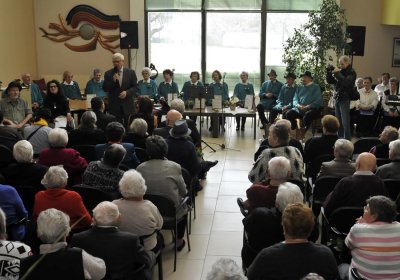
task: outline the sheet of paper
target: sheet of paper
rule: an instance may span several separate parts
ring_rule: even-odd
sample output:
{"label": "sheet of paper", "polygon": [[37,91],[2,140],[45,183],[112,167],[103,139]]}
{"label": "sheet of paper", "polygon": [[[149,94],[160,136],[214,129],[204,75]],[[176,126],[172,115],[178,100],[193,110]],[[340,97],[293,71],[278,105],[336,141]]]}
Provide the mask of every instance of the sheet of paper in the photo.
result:
{"label": "sheet of paper", "polygon": [[[197,97],[195,100],[194,109],[200,109],[200,101]],[[201,108],[204,109],[205,109],[206,105],[206,101],[205,99],[201,99],[202,103],[201,101]]]}
{"label": "sheet of paper", "polygon": [[246,96],[245,101],[244,108],[252,110],[250,109],[253,109],[253,104],[254,96],[249,94],[247,95]]}
{"label": "sheet of paper", "polygon": [[222,95],[214,95],[214,99],[212,99],[212,108],[215,109],[222,109]]}
{"label": "sheet of paper", "polygon": [[55,121],[55,127],[58,128],[63,128],[67,127],[67,121],[66,117],[62,116],[58,116],[60,117],[55,118],[54,123]]}
{"label": "sheet of paper", "polygon": [[168,93],[168,98],[167,96],[168,100],[168,104],[170,107],[171,103],[172,100],[177,98],[178,94],[176,93]]}

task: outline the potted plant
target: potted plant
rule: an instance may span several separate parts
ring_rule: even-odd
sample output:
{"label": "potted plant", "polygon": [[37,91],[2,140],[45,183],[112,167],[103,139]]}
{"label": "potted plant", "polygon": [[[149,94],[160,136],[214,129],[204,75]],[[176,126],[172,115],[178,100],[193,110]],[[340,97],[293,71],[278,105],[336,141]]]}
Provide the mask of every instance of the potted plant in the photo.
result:
{"label": "potted plant", "polygon": [[236,96],[232,96],[229,100],[228,103],[229,108],[230,106],[231,111],[232,111],[236,110],[236,106],[239,101],[239,100]]}
{"label": "potted plant", "polygon": [[194,100],[190,99],[187,101],[188,107],[189,109],[193,109],[194,105]]}

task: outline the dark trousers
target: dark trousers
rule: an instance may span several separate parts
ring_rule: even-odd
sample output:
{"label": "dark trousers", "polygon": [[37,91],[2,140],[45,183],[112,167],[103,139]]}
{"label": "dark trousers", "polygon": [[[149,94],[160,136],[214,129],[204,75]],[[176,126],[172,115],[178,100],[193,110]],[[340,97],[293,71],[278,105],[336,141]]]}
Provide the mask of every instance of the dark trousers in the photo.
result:
{"label": "dark trousers", "polygon": [[304,123],[301,125],[307,129],[309,128],[313,120],[319,117],[321,113],[321,109],[311,109],[305,112],[301,112],[301,113],[298,112],[293,109],[290,109],[285,115],[287,119],[291,122],[291,126],[292,130],[297,128],[297,124],[296,119],[302,119]]}
{"label": "dark trousers", "polygon": [[[241,127],[240,126],[240,117],[236,117],[237,128]],[[245,125],[246,119],[246,117],[243,117],[241,118],[242,120],[242,127],[246,126]]]}
{"label": "dark trousers", "polygon": [[177,229],[177,237],[178,239],[182,239],[184,236],[187,223],[187,216],[186,214],[180,222],[178,222]]}
{"label": "dark trousers", "polygon": [[265,115],[265,108],[261,103],[259,104],[258,104],[256,108],[257,108],[258,113],[259,117],[260,120],[263,125],[267,123],[268,123],[268,122]]}
{"label": "dark trousers", "polygon": [[272,124],[274,123],[279,113],[280,115],[282,112],[282,110],[276,109],[272,109],[269,115],[269,123]]}

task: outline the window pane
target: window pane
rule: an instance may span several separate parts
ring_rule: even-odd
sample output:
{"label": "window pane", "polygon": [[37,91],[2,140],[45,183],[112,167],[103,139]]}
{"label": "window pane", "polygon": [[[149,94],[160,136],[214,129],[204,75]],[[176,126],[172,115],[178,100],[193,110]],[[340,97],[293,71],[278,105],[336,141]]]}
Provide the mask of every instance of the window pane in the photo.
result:
{"label": "window pane", "polygon": [[179,9],[183,10],[186,9],[197,10],[201,10],[201,0],[146,0],[146,9],[149,10],[173,9]]}
{"label": "window pane", "polygon": [[[266,31],[267,35],[266,40],[266,62],[267,72],[270,68],[274,68],[278,73],[278,70],[283,73],[285,70],[285,65],[282,61],[283,51],[283,46],[287,39],[294,34],[294,28],[299,28],[300,26],[308,21],[308,13],[268,13],[267,16]],[[277,74],[281,77],[284,75]]]}
{"label": "window pane", "polygon": [[218,10],[261,10],[261,6],[262,0],[206,0],[205,3],[205,9]]}
{"label": "window pane", "polygon": [[322,4],[322,0],[266,0],[267,2],[267,10],[276,10],[285,11],[283,10],[292,11],[301,11],[318,10],[321,4]]}
{"label": "window pane", "polygon": [[249,72],[249,82],[253,83],[256,88],[259,88],[259,72],[260,50],[261,18],[259,13],[207,13],[207,47],[206,52],[207,56],[206,83],[212,82],[210,73],[217,69],[222,73],[227,72],[225,80],[228,84],[230,92],[233,92],[234,85],[239,82],[239,75],[242,70]]}
{"label": "window pane", "polygon": [[184,13],[174,12],[149,12],[148,17],[149,27],[148,25],[149,35],[149,61],[155,65],[159,72],[158,81],[162,81],[162,71],[165,69],[175,69],[175,79],[180,91],[183,85],[183,81],[189,80],[189,76],[190,72],[195,71],[201,72],[201,14],[196,12],[188,12]]}

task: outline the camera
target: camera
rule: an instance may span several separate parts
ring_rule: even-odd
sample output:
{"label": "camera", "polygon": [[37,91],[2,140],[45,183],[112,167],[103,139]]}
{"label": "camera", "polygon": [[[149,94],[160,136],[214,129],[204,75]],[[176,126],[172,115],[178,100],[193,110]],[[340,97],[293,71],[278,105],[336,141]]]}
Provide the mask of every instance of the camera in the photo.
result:
{"label": "camera", "polygon": [[332,64],[328,64],[326,67],[326,69],[328,72],[332,72],[335,68]]}

